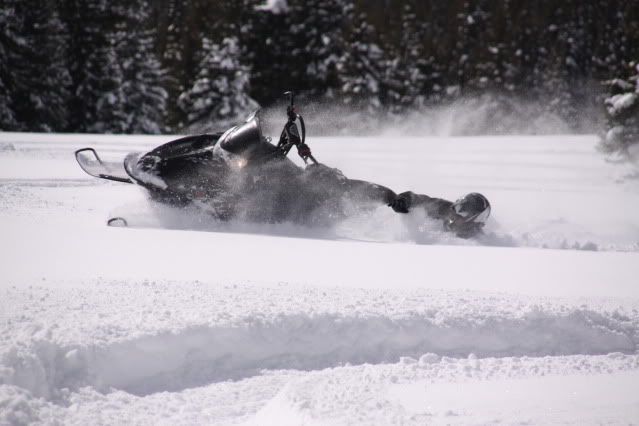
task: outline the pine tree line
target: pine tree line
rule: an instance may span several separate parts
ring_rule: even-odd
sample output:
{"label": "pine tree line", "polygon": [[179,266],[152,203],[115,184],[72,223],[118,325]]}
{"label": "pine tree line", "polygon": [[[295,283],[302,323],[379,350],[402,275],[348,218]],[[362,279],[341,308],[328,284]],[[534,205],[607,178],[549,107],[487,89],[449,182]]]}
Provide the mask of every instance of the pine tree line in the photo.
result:
{"label": "pine tree line", "polygon": [[609,86],[611,96],[605,99],[606,115],[606,131],[601,139],[600,148],[607,153],[618,153],[624,156],[631,156],[630,151],[631,147],[639,142],[639,63],[632,63],[621,77],[609,80],[605,83]]}
{"label": "pine tree line", "polygon": [[259,104],[264,107],[277,103],[284,91],[293,89],[311,101],[340,105],[370,119],[443,104],[467,97],[487,97],[496,110],[517,110],[516,98],[535,104],[534,114],[554,113],[579,129],[584,106],[599,107],[605,98],[601,83],[624,75],[639,55],[639,9],[633,0],[540,0],[532,3],[524,0],[393,0],[279,0],[279,7],[265,10],[263,0],[89,0],[5,0],[0,12],[0,130],[141,133],[196,131],[223,127],[237,120]]}

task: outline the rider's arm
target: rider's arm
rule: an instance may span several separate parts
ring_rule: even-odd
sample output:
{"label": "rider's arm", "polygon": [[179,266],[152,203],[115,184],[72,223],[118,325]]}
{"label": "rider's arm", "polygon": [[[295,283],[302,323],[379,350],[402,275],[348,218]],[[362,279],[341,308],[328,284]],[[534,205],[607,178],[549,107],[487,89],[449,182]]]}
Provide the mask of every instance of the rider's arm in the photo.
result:
{"label": "rider's arm", "polygon": [[409,191],[400,194],[389,204],[396,212],[407,213],[412,209],[416,207],[422,207],[430,217],[440,219],[446,218],[453,203],[447,200],[432,197],[422,194],[417,194]]}

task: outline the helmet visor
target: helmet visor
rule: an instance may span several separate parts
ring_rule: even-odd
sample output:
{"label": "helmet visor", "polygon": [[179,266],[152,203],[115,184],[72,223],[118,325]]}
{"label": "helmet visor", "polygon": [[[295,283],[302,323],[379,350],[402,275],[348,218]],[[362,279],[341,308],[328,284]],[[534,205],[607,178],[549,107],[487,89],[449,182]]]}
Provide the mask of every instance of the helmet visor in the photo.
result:
{"label": "helmet visor", "polygon": [[489,205],[483,212],[479,213],[476,217],[471,220],[474,222],[479,223],[483,223],[485,224],[490,215],[491,209]]}
{"label": "helmet visor", "polygon": [[469,204],[460,200],[454,203],[452,207],[455,214],[464,219],[464,222],[468,222],[485,223],[490,215],[491,209],[490,205],[486,206],[487,207],[480,212],[477,212],[476,209],[471,208]]}

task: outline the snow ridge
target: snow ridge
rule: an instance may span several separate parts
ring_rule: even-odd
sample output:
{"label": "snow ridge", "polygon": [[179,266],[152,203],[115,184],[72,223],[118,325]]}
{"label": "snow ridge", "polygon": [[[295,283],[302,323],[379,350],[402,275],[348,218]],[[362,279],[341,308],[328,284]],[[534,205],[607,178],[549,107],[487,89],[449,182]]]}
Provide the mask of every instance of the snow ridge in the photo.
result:
{"label": "snow ridge", "polygon": [[[258,375],[264,369],[316,370],[348,364],[375,364],[395,362],[403,357],[419,358],[422,354],[431,353],[452,357],[465,357],[472,353],[484,357],[571,355],[580,354],[635,353],[639,342],[639,319],[630,317],[618,311],[608,312],[579,307],[555,309],[551,306],[526,306],[522,315],[504,310],[488,311],[478,303],[471,302],[457,312],[436,309],[436,299],[428,310],[413,310],[397,315],[386,309],[393,306],[373,307],[378,298],[359,290],[360,307],[340,308],[342,313],[321,312],[305,313],[298,307],[291,312],[281,305],[262,315],[246,315],[226,321],[192,323],[172,330],[159,328],[156,332],[100,343],[83,344],[56,342],[55,330],[36,327],[30,344],[8,344],[0,357],[0,384],[10,384],[29,390],[33,395],[54,399],[62,388],[77,389],[89,385],[102,392],[118,389],[138,395],[181,390],[227,380],[237,380]],[[251,299],[251,292],[235,291],[234,300]],[[424,294],[405,305],[424,303],[428,296]],[[106,315],[103,327],[118,329]],[[315,302],[320,306],[327,302],[320,297]],[[298,295],[305,299],[303,290]]]}

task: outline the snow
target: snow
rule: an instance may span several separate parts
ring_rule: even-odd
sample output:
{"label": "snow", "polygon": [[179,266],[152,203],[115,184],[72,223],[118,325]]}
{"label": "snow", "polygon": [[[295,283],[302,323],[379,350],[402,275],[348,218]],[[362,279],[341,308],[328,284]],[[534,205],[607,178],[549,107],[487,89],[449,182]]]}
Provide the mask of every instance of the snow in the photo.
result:
{"label": "snow", "polygon": [[[308,138],[317,157],[354,178],[369,179],[399,191],[412,190],[451,199],[471,191],[484,192],[494,206],[485,237],[467,242],[443,233],[438,225],[417,214],[400,216],[385,208],[326,229],[306,229],[290,224],[213,223],[198,211],[181,212],[152,204],[138,187],[93,179],[82,172],[73,159],[74,149],[93,145],[105,160],[121,160],[128,151],[144,151],[173,137],[144,137],[0,133],[0,160],[0,424],[497,424],[629,424],[639,420],[639,216],[639,182],[633,165],[607,163],[595,150],[595,136],[443,138]],[[126,217],[132,228],[106,227],[106,219],[115,216]]]}
{"label": "snow", "polygon": [[606,99],[605,103],[610,116],[615,117],[619,115],[633,106],[637,102],[638,94],[630,92],[628,93],[620,94],[612,96]]}
{"label": "snow", "polygon": [[286,0],[265,0],[264,4],[256,7],[257,10],[273,12],[274,14],[287,13],[289,9],[288,5]]}
{"label": "snow", "polygon": [[[639,372],[633,371],[591,375],[567,374],[560,376],[540,376],[512,379],[489,379],[485,381],[433,384],[426,381],[390,386],[389,393],[412,415],[425,415],[436,421],[449,424],[495,424],[506,418],[508,422],[516,418],[518,422],[532,424],[585,424],[592,423],[607,424],[622,415],[629,419],[639,419]],[[612,404],[607,401],[606,396],[621,389],[624,391]]]}

